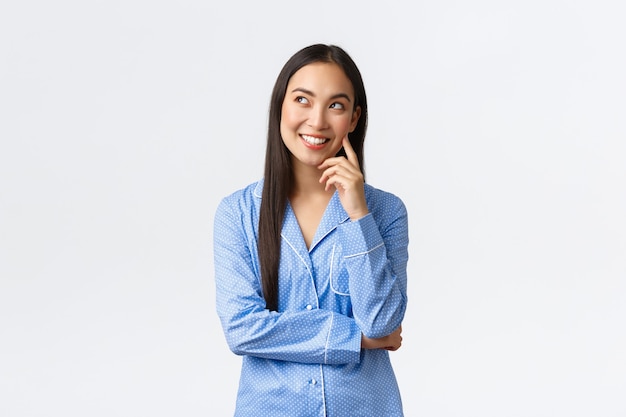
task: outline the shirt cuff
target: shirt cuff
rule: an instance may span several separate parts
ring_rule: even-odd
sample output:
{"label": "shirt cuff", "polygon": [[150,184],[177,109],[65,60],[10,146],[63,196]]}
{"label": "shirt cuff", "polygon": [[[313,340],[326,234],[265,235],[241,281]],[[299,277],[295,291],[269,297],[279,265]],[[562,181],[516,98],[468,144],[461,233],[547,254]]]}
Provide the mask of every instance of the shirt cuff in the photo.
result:
{"label": "shirt cuff", "polygon": [[339,226],[339,230],[342,244],[344,257],[348,257],[360,255],[367,253],[384,244],[383,239],[372,214],[368,213],[367,215],[355,221],[343,223]]}
{"label": "shirt cuff", "polygon": [[360,361],[361,341],[362,334],[359,328],[353,319],[338,313],[333,313],[333,319],[326,344],[324,364],[336,364],[357,363]]}

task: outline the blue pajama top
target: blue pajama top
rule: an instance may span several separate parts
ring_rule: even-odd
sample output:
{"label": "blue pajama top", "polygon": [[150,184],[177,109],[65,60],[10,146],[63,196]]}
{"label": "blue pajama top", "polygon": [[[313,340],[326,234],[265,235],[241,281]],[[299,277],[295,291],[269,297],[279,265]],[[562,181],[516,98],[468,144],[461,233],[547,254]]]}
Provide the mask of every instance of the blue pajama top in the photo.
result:
{"label": "blue pajama top", "polygon": [[361,334],[371,338],[384,337],[401,326],[407,303],[408,220],[405,204],[393,194],[365,185],[365,195],[370,213],[357,221],[351,221],[341,204],[336,191],[331,199],[308,250],[291,206],[287,204],[281,236],[278,312],[267,310],[262,290],[257,244],[259,212],[263,184],[263,179],[225,197],[217,208],[214,221],[214,257],[217,310],[228,345],[235,354],[243,356],[235,415],[245,417],[354,416],[391,417],[403,415],[401,398],[388,351],[383,349],[361,350]]}

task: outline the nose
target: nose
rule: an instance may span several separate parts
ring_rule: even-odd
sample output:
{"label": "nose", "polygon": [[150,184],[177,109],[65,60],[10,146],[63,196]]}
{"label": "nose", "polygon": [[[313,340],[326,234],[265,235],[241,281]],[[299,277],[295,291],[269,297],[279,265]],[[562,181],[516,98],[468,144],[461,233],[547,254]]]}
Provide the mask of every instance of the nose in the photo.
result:
{"label": "nose", "polygon": [[317,106],[312,108],[309,114],[308,123],[309,126],[317,130],[324,130],[327,126],[326,113],[326,109],[322,106]]}

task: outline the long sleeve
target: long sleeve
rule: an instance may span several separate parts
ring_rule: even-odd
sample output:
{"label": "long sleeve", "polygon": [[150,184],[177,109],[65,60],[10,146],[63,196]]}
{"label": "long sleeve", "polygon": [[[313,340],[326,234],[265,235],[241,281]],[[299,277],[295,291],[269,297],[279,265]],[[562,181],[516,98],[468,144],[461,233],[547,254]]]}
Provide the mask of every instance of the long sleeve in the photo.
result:
{"label": "long sleeve", "polygon": [[384,210],[378,210],[357,221],[344,223],[339,227],[344,259],[349,278],[349,290],[355,319],[365,336],[373,338],[383,337],[391,333],[401,325],[406,310],[407,298],[407,280],[406,271],[408,259],[408,222],[406,209],[401,200],[393,198],[385,201]]}
{"label": "long sleeve", "polygon": [[265,301],[262,295],[256,240],[256,220],[253,206],[246,204],[245,200],[232,196],[223,200],[216,211],[214,227],[214,257],[217,311],[221,321],[227,342],[231,350],[238,355],[246,355],[269,359],[306,363],[337,364],[358,362],[360,351],[360,331],[354,319],[332,311],[315,308],[290,309],[283,312],[271,312],[265,308]]}

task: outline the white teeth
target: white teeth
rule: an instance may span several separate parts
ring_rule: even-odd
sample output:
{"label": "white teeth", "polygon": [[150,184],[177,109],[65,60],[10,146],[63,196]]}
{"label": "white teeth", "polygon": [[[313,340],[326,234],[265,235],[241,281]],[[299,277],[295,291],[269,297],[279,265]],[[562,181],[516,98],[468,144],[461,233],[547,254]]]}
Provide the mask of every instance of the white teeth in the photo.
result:
{"label": "white teeth", "polygon": [[318,138],[306,135],[301,135],[302,138],[307,142],[314,145],[318,145],[322,144],[328,140],[325,138]]}

